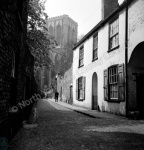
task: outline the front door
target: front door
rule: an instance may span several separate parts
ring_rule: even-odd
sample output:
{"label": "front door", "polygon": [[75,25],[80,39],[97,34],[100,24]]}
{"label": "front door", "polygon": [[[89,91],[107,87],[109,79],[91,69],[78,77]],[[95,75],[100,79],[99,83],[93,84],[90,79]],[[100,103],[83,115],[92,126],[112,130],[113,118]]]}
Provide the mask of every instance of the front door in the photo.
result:
{"label": "front door", "polygon": [[92,83],[92,110],[97,110],[98,108],[98,103],[97,100],[98,102],[97,97],[97,74],[95,73],[93,74]]}
{"label": "front door", "polygon": [[70,86],[70,103],[73,104],[73,86]]}
{"label": "front door", "polygon": [[140,117],[143,118],[144,118],[144,75],[137,75],[137,99],[138,109],[140,113]]}

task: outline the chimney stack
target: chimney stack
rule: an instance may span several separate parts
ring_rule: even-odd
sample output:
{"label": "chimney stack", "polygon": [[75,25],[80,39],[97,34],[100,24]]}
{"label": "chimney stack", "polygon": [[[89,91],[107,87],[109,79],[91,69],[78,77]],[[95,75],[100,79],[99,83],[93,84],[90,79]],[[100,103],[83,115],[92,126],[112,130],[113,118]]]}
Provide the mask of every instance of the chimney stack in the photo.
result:
{"label": "chimney stack", "polygon": [[102,4],[102,20],[106,19],[111,13],[117,9],[119,5],[118,0],[101,0]]}

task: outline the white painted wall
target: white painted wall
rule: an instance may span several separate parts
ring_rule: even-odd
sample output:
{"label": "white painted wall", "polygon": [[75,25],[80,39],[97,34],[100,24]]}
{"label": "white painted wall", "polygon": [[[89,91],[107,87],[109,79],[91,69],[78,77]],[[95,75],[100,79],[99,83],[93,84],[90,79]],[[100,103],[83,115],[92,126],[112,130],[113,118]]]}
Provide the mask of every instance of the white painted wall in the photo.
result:
{"label": "white painted wall", "polygon": [[129,16],[128,19],[129,17],[128,23],[129,21],[129,32],[128,36],[129,40],[129,45],[130,43],[128,57],[130,59],[132,52],[136,46],[140,43],[144,41],[144,0],[138,0],[134,2],[129,6],[129,10],[128,12]]}
{"label": "white painted wall", "polygon": [[[73,51],[74,55],[73,60],[73,94],[74,104],[91,109],[92,105],[92,77],[94,72],[96,72],[98,77],[98,103],[101,110],[104,111],[120,114],[125,115],[125,102],[115,103],[104,101],[104,95],[103,84],[104,86],[103,80],[104,82],[103,75],[103,71],[112,65],[125,63],[125,9],[119,13],[119,48],[113,51],[108,53],[108,49],[109,29],[109,24],[107,24],[98,31],[98,60],[92,62],[93,39],[93,35],[82,44],[83,45],[84,43],[84,66],[80,68],[78,68],[79,55],[79,49],[81,45],[78,47]],[[142,41],[144,41],[144,1],[142,0],[137,0],[136,2],[132,3],[130,7],[129,8],[129,48],[128,46],[129,54],[129,58],[135,46]],[[81,76],[85,76],[86,78],[86,92],[85,99],[84,101],[80,101],[76,100],[76,79]]]}

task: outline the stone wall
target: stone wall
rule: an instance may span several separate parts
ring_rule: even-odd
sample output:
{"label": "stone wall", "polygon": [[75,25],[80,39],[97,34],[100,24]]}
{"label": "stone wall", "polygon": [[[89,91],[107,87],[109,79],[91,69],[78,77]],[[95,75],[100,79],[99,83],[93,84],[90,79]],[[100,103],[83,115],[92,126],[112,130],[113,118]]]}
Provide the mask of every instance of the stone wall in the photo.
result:
{"label": "stone wall", "polygon": [[72,103],[72,99],[70,99],[70,86],[72,86],[72,68],[71,68],[63,75],[65,76],[61,76],[59,75],[57,79],[57,89],[59,93],[59,99],[64,102]]}

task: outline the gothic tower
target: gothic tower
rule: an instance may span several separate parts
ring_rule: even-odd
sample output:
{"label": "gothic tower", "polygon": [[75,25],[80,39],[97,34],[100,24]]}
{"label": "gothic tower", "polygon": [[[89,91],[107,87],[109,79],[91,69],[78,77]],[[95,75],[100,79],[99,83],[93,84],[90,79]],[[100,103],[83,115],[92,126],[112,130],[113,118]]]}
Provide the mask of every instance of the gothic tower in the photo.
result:
{"label": "gothic tower", "polygon": [[63,16],[51,17],[53,18],[48,18],[46,22],[47,22],[46,26],[47,26],[49,34],[54,37],[57,43],[57,45],[56,47],[50,55],[52,60],[55,65],[55,72],[58,73],[63,73],[71,66],[72,62],[72,47],[77,41],[77,36],[78,24],[67,15],[61,15]]}

